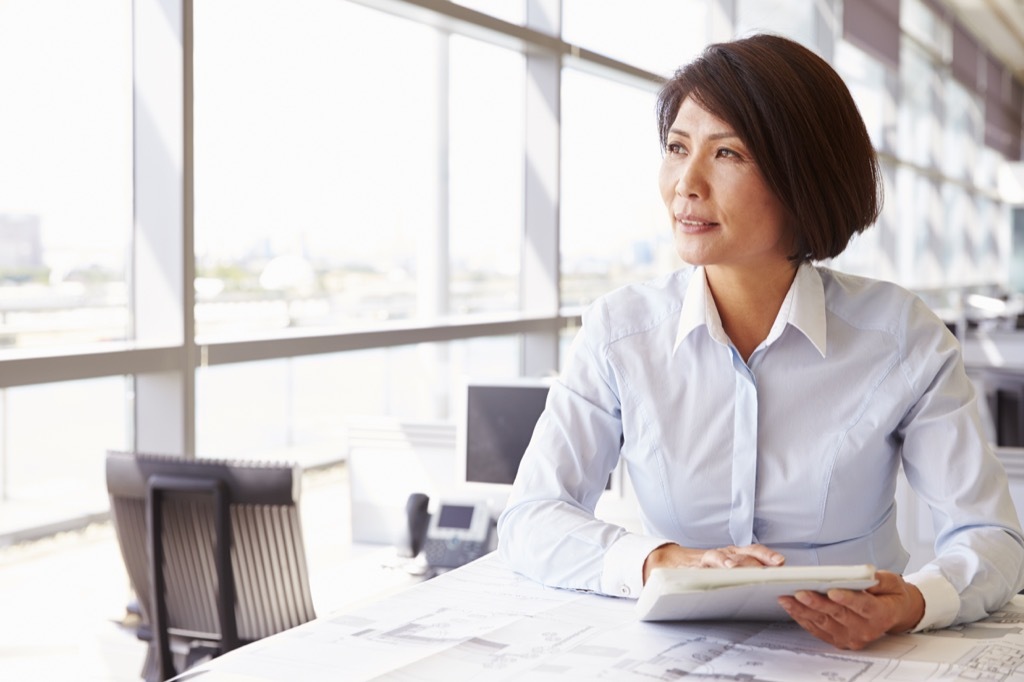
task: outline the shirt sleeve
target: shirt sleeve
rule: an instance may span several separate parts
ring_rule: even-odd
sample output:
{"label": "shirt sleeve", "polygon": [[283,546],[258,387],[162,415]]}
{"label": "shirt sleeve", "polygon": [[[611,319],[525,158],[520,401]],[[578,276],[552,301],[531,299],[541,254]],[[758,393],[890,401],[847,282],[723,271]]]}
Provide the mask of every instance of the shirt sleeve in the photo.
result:
{"label": "shirt sleeve", "polygon": [[906,581],[918,587],[925,602],[925,610],[920,622],[910,631],[917,632],[944,627],[952,623],[955,619],[960,607],[960,598],[955,588],[939,572],[918,572],[905,576]]}
{"label": "shirt sleeve", "polygon": [[977,620],[1004,606],[1024,585],[1024,535],[1010,494],[1006,474],[985,437],[978,414],[975,391],[964,369],[958,343],[924,304],[916,300],[908,306],[902,355],[902,370],[916,399],[901,423],[902,461],[909,484],[930,508],[936,530],[935,558],[907,579],[921,589],[926,601],[925,617],[916,629],[937,628]]}
{"label": "shirt sleeve", "polygon": [[547,402],[523,458],[507,505],[498,522],[498,553],[510,568],[547,585],[636,598],[642,585],[642,567],[647,554],[667,541],[630,532],[620,526],[595,518],[595,507],[619,458],[622,430],[619,394],[613,371],[606,359],[607,314],[600,301],[584,314],[584,321],[561,376],[550,388]]}

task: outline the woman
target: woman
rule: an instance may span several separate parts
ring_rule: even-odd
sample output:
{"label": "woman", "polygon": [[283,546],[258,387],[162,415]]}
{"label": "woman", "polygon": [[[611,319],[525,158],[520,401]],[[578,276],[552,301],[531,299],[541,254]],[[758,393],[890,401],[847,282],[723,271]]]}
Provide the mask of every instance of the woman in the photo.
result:
{"label": "woman", "polygon": [[[955,338],[919,299],[893,284],[853,277],[810,264],[839,255],[853,236],[873,223],[881,207],[880,176],[874,150],[849,92],[837,74],[811,51],[782,37],[761,35],[712,46],[667,82],[659,97],[659,130],[664,152],[659,181],[678,252],[689,266],[653,282],[617,289],[590,306],[559,381],[553,386],[499,525],[499,551],[512,568],[547,584],[635,598],[653,568],[679,566],[734,566],[874,563],[879,584],[866,591],[802,592],[779,601],[801,627],[838,647],[857,649],[884,635],[975,620],[1004,605],[1024,584],[1024,540],[1001,466],[982,435],[974,397]],[[908,557],[897,535],[894,494],[900,464],[918,495],[931,506],[937,525],[936,559],[912,575],[900,576]],[[612,469],[622,459],[639,501],[642,535],[596,519],[592,513]]]}

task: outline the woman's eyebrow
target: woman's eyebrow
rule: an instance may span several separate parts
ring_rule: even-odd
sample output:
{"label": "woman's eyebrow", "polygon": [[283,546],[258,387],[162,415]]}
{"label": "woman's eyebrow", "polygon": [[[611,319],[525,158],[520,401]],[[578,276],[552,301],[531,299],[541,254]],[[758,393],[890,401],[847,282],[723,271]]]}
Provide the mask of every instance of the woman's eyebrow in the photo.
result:
{"label": "woman's eyebrow", "polygon": [[[707,139],[712,140],[716,140],[732,138],[740,138],[735,132],[729,131],[724,131],[722,132],[712,133],[707,136]],[[669,132],[683,137],[690,138],[691,136],[689,132],[676,128],[670,128]]]}

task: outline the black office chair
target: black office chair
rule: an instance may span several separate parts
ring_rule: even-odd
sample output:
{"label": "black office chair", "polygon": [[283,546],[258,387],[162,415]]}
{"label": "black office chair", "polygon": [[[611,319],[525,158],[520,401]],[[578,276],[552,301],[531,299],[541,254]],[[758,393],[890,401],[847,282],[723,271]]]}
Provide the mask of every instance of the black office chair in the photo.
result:
{"label": "black office chair", "polygon": [[199,661],[314,619],[314,615],[297,504],[300,493],[301,470],[297,466],[194,459],[122,452],[107,452],[106,473],[113,521],[125,565],[143,616],[138,636],[150,644],[142,674],[147,681],[166,680]]}

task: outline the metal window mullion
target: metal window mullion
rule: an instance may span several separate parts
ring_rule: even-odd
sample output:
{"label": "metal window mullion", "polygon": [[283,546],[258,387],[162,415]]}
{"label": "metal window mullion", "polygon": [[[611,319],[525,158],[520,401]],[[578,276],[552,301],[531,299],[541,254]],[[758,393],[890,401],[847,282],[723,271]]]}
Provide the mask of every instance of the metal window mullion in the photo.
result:
{"label": "metal window mullion", "polygon": [[[436,94],[432,111],[433,120],[427,125],[433,128],[435,173],[422,181],[429,183],[430,206],[425,209],[426,222],[417,233],[420,239],[417,270],[418,318],[425,320],[435,321],[446,316],[450,308],[450,261],[449,253],[450,231],[450,100],[450,33],[441,27],[434,31],[434,87]],[[425,356],[423,367],[433,374],[428,379],[428,385],[432,386],[431,411],[435,418],[444,418],[448,413],[447,381],[441,376],[448,364],[448,345],[429,343],[420,347],[419,352]]]}
{"label": "metal window mullion", "polygon": [[135,373],[133,449],[191,456],[194,452],[194,382],[192,224],[191,219],[192,197],[192,0],[133,0],[133,60],[134,212],[130,284],[134,341],[146,344],[158,344],[173,348],[173,364],[155,372]]}
{"label": "metal window mullion", "polygon": [[418,272],[418,315],[420,319],[434,320],[447,314],[449,307],[449,201],[449,143],[450,137],[449,74],[450,50],[449,46],[450,34],[443,30],[437,30],[435,37],[435,84],[437,92],[432,124],[436,141],[434,151],[436,165],[434,174],[428,178],[421,178],[422,182],[432,183],[430,190],[432,205],[426,212],[428,224],[416,232],[420,237]]}
{"label": "metal window mullion", "polygon": [[[525,108],[524,219],[520,261],[520,307],[524,312],[556,315],[560,305],[559,207],[560,176],[561,60],[560,56],[540,53],[526,53],[526,75]],[[522,334],[520,372],[527,377],[543,375],[558,369],[558,330],[542,330]],[[530,28],[556,35],[560,34],[561,0],[527,0],[527,21]]]}
{"label": "metal window mullion", "polygon": [[0,387],[0,502],[6,502],[9,498],[9,489],[8,460],[9,454],[7,421],[8,421],[7,398],[7,392],[5,388]]}
{"label": "metal window mullion", "polygon": [[182,286],[180,290],[182,301],[181,321],[183,333],[182,403],[183,455],[196,456],[196,398],[195,391],[198,354],[195,342],[195,290],[194,203],[195,194],[194,149],[194,0],[183,0],[183,34],[182,38],[183,86],[183,180],[182,184],[183,202],[182,231]]}

